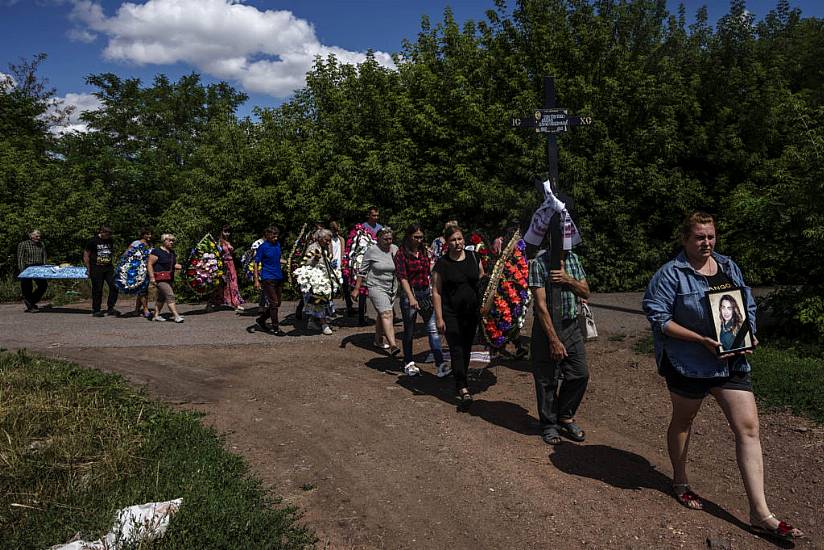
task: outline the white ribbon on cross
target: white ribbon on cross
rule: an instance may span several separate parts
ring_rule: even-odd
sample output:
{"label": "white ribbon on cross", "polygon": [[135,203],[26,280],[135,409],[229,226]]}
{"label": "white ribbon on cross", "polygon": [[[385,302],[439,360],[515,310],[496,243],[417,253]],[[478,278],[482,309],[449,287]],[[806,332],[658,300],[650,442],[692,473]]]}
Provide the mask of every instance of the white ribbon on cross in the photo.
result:
{"label": "white ribbon on cross", "polygon": [[532,220],[523,240],[532,245],[540,246],[549,227],[549,222],[555,214],[560,214],[564,220],[564,239],[563,246],[564,250],[571,250],[573,246],[581,244],[581,236],[563,202],[553,193],[548,179],[544,183],[544,200],[532,216]]}
{"label": "white ribbon on cross", "polygon": [[535,212],[532,217],[530,226],[524,237],[525,242],[532,245],[540,246],[547,232],[551,218],[556,213],[560,214],[564,219],[563,242],[563,250],[569,250],[582,242],[582,238],[566,208],[566,204],[556,197],[551,188],[549,180],[543,183],[545,199]]}

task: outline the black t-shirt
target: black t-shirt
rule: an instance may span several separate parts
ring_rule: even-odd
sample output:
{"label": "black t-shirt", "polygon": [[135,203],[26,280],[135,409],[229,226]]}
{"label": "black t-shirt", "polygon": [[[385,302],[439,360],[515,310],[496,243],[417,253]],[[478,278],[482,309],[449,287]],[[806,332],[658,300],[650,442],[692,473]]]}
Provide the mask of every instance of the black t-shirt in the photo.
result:
{"label": "black t-shirt", "polygon": [[710,291],[714,291],[730,289],[734,286],[730,278],[721,270],[719,265],[716,274],[711,276],[705,276],[707,280]]}
{"label": "black t-shirt", "polygon": [[447,254],[439,258],[432,270],[440,276],[442,292],[442,304],[444,315],[453,315],[478,314],[480,303],[480,299],[478,295],[478,284],[480,277],[480,271],[477,257],[472,251],[466,251],[464,260],[458,261],[452,260]]}
{"label": "black t-shirt", "polygon": [[85,250],[89,252],[89,261],[91,266],[103,268],[112,266],[113,262],[114,246],[112,238],[102,239],[98,235],[89,240],[86,245]]}

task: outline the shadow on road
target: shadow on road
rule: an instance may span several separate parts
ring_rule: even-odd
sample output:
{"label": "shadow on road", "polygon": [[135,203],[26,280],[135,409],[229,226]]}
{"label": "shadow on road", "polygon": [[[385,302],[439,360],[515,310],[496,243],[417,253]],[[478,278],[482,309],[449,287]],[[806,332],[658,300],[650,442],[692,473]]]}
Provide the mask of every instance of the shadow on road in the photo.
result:
{"label": "shadow on road", "polygon": [[589,307],[609,310],[638,315],[645,316],[646,314],[643,310],[636,308],[629,308],[625,307],[594,303],[590,301],[588,303]]}
{"label": "shadow on road", "polygon": [[[422,371],[418,376],[410,377],[403,375],[398,378],[396,383],[416,395],[431,395],[450,405],[457,405],[456,396],[457,392],[454,377],[450,376],[443,378],[439,378],[428,372]],[[469,410],[469,414],[485,418],[480,412],[480,408],[485,401],[478,399],[478,396],[497,383],[497,377],[487,368],[478,369],[470,368],[468,376],[469,388],[475,399]]]}
{"label": "shadow on road", "polygon": [[[646,458],[631,452],[603,445],[581,445],[564,442],[554,446],[549,458],[555,467],[568,474],[598,480],[620,489],[637,490],[645,488],[656,490],[671,497],[671,478],[657,470]],[[703,497],[704,503],[704,511],[741,529],[749,532],[749,526],[715,503]]]}
{"label": "shadow on road", "polygon": [[496,401],[476,400],[469,412],[472,416],[476,416],[485,420],[490,423],[507,429],[514,432],[531,436],[540,434],[540,428],[537,419],[531,416],[527,409],[515,403],[503,401]]}
{"label": "shadow on road", "polygon": [[84,314],[91,315],[91,308],[78,308],[70,307],[52,306],[50,307],[42,307],[37,311],[36,315],[45,314],[55,313],[62,314]]}

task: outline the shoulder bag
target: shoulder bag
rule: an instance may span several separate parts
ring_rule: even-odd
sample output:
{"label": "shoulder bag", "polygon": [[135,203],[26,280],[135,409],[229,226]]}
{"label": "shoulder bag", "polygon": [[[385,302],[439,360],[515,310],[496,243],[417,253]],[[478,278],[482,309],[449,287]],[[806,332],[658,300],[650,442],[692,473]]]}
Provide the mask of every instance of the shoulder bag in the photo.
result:
{"label": "shoulder bag", "polygon": [[597,328],[590,308],[586,302],[580,299],[578,303],[579,308],[578,317],[579,326],[582,334],[585,340],[589,340],[596,339],[598,336]]}

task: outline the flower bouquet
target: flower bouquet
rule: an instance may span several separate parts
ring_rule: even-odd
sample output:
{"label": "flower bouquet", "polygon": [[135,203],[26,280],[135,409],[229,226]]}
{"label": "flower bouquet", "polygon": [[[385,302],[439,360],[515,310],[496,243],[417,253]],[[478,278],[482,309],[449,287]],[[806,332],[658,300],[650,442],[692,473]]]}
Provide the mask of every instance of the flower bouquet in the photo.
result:
{"label": "flower bouquet", "polygon": [[330,302],[334,296],[341,287],[342,281],[340,271],[336,269],[329,271],[318,265],[305,265],[296,269],[293,274],[295,281],[304,295],[310,297],[310,303],[323,303]]}
{"label": "flower bouquet", "polygon": [[138,294],[148,289],[149,281],[147,267],[149,256],[151,251],[151,247],[141,242],[140,244],[130,247],[123,253],[119,259],[115,269],[115,286],[122,292],[126,294]]}
{"label": "flower bouquet", "polygon": [[[242,270],[245,275],[245,279],[250,282],[254,280],[254,260],[258,247],[263,243],[264,239],[257,239],[250,247],[250,249],[243,254],[241,262],[242,266]],[[258,262],[258,269],[260,269],[260,265]]]}
{"label": "flower bouquet", "polygon": [[304,222],[295,240],[291,251],[287,259],[287,276],[291,284],[295,286],[296,282],[293,275],[295,270],[300,266],[309,243],[311,231],[307,231],[307,224]]}
{"label": "flower bouquet", "polygon": [[[346,241],[341,263],[341,272],[354,287],[354,280],[361,267],[364,255],[367,249],[377,243],[370,232],[365,228],[363,224],[356,224],[350,232]],[[364,294],[368,293],[364,284],[360,289],[360,293]]]}
{"label": "flower bouquet", "polygon": [[520,233],[516,232],[501,254],[492,271],[489,283],[484,294],[481,312],[481,324],[484,336],[489,345],[494,348],[501,348],[516,337],[524,324],[531,299],[531,293],[528,286],[528,265],[525,255],[525,243],[521,238]]}
{"label": "flower bouquet", "polygon": [[188,285],[198,294],[208,294],[220,285],[225,275],[225,268],[221,253],[211,234],[206,234],[190,252],[184,268],[185,279]]}

